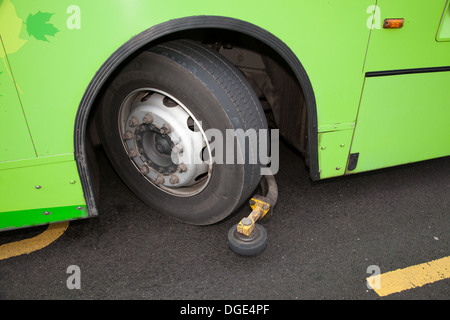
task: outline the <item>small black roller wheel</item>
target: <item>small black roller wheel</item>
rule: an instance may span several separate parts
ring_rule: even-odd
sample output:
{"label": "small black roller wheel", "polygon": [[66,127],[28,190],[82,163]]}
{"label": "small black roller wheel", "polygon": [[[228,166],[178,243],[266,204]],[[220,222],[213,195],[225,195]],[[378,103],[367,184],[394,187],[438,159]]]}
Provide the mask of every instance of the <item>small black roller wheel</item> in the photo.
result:
{"label": "small black roller wheel", "polygon": [[264,227],[259,224],[255,224],[255,227],[253,231],[250,236],[246,236],[238,232],[237,231],[237,225],[235,225],[229,230],[228,235],[228,243],[231,250],[241,255],[253,255],[257,254],[261,252],[266,248],[267,244],[267,233]]}

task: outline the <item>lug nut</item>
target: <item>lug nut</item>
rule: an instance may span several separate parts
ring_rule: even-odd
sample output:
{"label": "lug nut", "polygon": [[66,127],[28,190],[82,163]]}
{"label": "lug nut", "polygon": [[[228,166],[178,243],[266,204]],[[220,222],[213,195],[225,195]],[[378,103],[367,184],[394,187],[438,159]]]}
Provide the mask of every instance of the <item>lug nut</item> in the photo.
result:
{"label": "lug nut", "polygon": [[129,121],[128,123],[131,127],[135,127],[135,126],[139,125],[139,121],[136,117],[132,117]]}
{"label": "lug nut", "polygon": [[129,140],[133,138],[134,134],[129,130],[127,131],[126,131],[123,137],[125,140]]}
{"label": "lug nut", "polygon": [[140,172],[145,175],[149,173],[149,169],[147,165],[143,165],[140,169]]}
{"label": "lug nut", "polygon": [[172,175],[169,180],[169,181],[171,184],[175,184],[179,182],[179,180],[178,176],[174,175]]}
{"label": "lug nut", "polygon": [[187,171],[187,167],[184,163],[180,163],[177,168],[177,171],[181,173],[182,172],[183,172]]}
{"label": "lug nut", "polygon": [[163,134],[169,134],[171,132],[171,128],[169,124],[165,123],[164,123],[160,130],[160,133]]}
{"label": "lug nut", "polygon": [[153,123],[154,119],[152,114],[148,113],[144,116],[143,121],[144,122],[142,123],[147,124]]}
{"label": "lug nut", "polygon": [[173,147],[172,152],[176,153],[174,154],[182,153],[183,151],[183,147],[181,143],[179,143]]}
{"label": "lug nut", "polygon": [[137,150],[133,148],[133,150],[132,148],[129,152],[129,156],[132,158],[136,157],[137,155],[138,157],[138,153]]}
{"label": "lug nut", "polygon": [[164,176],[161,174],[159,174],[155,180],[155,184],[157,184],[157,185],[161,184],[165,182]]}

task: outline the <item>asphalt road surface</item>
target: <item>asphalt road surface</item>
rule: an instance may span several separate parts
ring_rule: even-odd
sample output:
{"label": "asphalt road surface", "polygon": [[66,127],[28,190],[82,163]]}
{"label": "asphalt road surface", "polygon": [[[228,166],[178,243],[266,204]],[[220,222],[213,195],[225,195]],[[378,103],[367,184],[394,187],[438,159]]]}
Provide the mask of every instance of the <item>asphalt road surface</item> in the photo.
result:
{"label": "asphalt road surface", "polygon": [[[100,214],[98,218],[70,222],[66,231],[48,246],[31,253],[0,260],[0,299],[214,299],[260,299],[291,300],[348,299],[363,300],[386,299],[450,299],[450,278],[433,281],[422,286],[382,296],[367,287],[366,278],[370,276],[374,265],[382,273],[405,268],[450,256],[450,157],[317,182],[310,182],[301,156],[283,144],[280,149],[280,170],[276,176],[279,190],[279,200],[274,212],[263,224],[268,233],[268,245],[264,252],[252,257],[241,257],[228,249],[227,234],[230,227],[252,211],[247,205],[226,220],[214,225],[202,227],[183,224],[153,210],[136,198],[118,178],[103,154],[99,154],[102,179],[101,197],[98,202]],[[45,231],[45,226],[0,233],[0,245],[34,237]],[[68,289],[69,266],[77,266],[80,289]]]}

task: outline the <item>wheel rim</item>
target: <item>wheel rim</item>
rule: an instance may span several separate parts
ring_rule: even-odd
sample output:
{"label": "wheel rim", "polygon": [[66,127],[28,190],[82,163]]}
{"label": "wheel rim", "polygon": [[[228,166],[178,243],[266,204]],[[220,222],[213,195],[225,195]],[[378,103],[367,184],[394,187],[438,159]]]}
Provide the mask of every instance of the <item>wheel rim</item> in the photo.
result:
{"label": "wheel rim", "polygon": [[185,105],[169,94],[161,90],[150,88],[141,88],[130,93],[121,104],[118,120],[118,126],[124,149],[135,168],[150,182],[159,189],[169,194],[181,197],[192,196],[201,192],[208,185],[212,172],[211,150],[205,133],[202,128],[201,124]]}

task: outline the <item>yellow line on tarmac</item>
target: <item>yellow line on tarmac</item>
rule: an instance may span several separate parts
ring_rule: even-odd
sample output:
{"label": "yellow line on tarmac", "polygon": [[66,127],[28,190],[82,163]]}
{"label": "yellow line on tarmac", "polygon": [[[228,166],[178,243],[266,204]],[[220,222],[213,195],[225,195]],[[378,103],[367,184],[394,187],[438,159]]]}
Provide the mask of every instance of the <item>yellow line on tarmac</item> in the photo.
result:
{"label": "yellow line on tarmac", "polygon": [[367,278],[367,282],[375,291],[380,296],[386,296],[395,293],[429,284],[441,280],[450,278],[450,256],[444,258],[413,266],[408,267],[403,269],[399,269]]}
{"label": "yellow line on tarmac", "polygon": [[48,228],[43,232],[35,237],[14,242],[6,244],[0,246],[0,260],[6,259],[17,256],[30,253],[34,251],[39,250],[47,246],[57,239],[65,232],[69,225],[69,222],[63,222],[57,223],[49,224]]}

